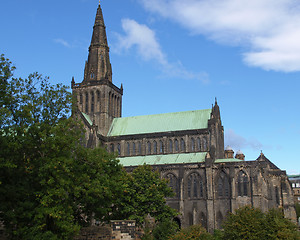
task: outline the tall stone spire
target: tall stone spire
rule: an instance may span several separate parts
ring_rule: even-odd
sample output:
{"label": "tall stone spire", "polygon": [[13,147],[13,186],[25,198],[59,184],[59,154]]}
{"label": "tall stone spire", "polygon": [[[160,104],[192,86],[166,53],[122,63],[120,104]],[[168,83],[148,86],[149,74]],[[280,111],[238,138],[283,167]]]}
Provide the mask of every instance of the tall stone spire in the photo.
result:
{"label": "tall stone spire", "polygon": [[88,60],[85,67],[84,76],[84,82],[93,82],[103,80],[107,80],[112,82],[112,72],[110,60],[109,55],[109,48],[107,43],[106,28],[104,22],[101,6],[99,1],[99,3],[93,28],[93,32],[91,42],[89,49],[89,53]]}

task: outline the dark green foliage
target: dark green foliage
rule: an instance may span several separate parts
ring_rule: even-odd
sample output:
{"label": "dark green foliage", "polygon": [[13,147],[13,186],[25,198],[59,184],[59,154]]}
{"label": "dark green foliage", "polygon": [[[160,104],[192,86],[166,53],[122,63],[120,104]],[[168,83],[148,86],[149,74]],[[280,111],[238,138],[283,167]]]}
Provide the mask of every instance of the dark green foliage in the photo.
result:
{"label": "dark green foliage", "polygon": [[224,229],[224,235],[223,239],[230,240],[249,239],[253,240],[266,239],[264,240],[273,239],[299,239],[300,236],[298,231],[296,225],[289,220],[285,218],[281,209],[272,209],[266,214],[260,211],[262,210],[247,206],[236,210],[235,214],[229,214],[229,215],[223,225]]}
{"label": "dark green foliage", "polygon": [[177,223],[170,219],[166,219],[161,222],[158,223],[155,227],[152,232],[152,235],[155,240],[168,240],[170,236],[174,235],[179,229],[179,227]]}
{"label": "dark green foliage", "polygon": [[4,223],[6,231],[12,239],[34,239],[38,240],[45,239],[71,239],[81,226],[87,225],[93,217],[103,220],[108,218],[113,203],[121,192],[120,183],[121,167],[115,157],[102,149],[87,149],[78,144],[82,134],[81,126],[74,118],[70,117],[72,102],[72,97],[67,87],[59,84],[54,86],[50,85],[47,78],[43,78],[37,73],[30,75],[27,79],[13,78],[13,68],[10,62],[1,55],[0,68],[1,83],[0,88],[0,128],[0,220]]}
{"label": "dark green foliage", "polygon": [[214,238],[212,235],[207,232],[205,228],[200,225],[193,225],[189,227],[182,229],[174,235],[169,237],[168,239],[171,240],[190,240],[194,239],[201,240],[213,240]]}
{"label": "dark green foliage", "polygon": [[127,219],[136,220],[137,224],[141,225],[144,221],[145,217],[149,215],[159,222],[160,220],[171,218],[177,215],[176,211],[166,205],[166,201],[165,198],[168,197],[173,196],[173,192],[171,188],[167,185],[167,180],[161,179],[158,172],[153,170],[151,166],[143,165],[145,166],[140,166],[133,170],[132,174],[123,174],[123,193],[115,207],[114,215],[115,219]]}

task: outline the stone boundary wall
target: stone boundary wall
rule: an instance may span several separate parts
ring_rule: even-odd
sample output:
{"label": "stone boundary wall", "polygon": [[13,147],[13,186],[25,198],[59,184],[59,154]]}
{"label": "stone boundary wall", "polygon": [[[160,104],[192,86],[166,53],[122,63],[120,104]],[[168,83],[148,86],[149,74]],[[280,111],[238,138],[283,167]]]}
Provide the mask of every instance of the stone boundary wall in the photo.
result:
{"label": "stone boundary wall", "polygon": [[90,227],[82,228],[78,236],[75,237],[74,240],[138,240],[137,235],[141,235],[136,232],[136,225],[135,221],[129,220],[116,220],[110,222],[110,225],[100,226],[94,226]]}

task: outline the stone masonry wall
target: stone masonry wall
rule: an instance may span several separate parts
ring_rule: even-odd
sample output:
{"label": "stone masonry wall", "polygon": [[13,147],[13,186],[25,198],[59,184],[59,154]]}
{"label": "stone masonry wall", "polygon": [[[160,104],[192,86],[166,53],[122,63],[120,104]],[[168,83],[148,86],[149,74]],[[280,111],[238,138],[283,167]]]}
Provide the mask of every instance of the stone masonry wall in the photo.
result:
{"label": "stone masonry wall", "polygon": [[74,238],[74,240],[137,240],[136,235],[136,226],[135,221],[126,220],[120,221],[111,221],[110,226],[109,225],[103,226],[96,226],[84,228],[81,230],[79,235]]}

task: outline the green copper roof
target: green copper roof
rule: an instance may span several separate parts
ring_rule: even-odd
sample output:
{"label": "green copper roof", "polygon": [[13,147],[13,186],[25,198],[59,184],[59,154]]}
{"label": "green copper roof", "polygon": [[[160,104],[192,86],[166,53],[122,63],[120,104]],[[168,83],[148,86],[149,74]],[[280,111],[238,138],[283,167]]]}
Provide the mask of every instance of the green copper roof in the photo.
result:
{"label": "green copper roof", "polygon": [[84,117],[89,124],[92,125],[92,121],[89,116],[90,115],[84,114],[86,113],[81,112]]}
{"label": "green copper roof", "polygon": [[[143,165],[143,164],[152,165],[174,164],[196,163],[204,162],[207,152],[197,152],[195,153],[181,153],[177,154],[155,155],[138,156],[126,157],[119,157],[120,164],[121,164],[125,167]],[[234,158],[229,158],[231,159],[217,159],[216,158],[215,163],[240,162],[244,160],[242,160]]]}
{"label": "green copper roof", "polygon": [[158,155],[136,156],[119,158],[120,162],[124,167],[133,166],[144,165],[142,164],[153,165],[173,164],[192,163],[203,162],[205,161],[205,157],[207,152],[199,152],[195,153],[186,153],[174,154]]}
{"label": "green copper roof", "polygon": [[108,134],[108,136],[112,136],[129,135],[150,133],[163,132],[178,131],[183,130],[204,129],[208,127],[208,120],[210,119],[211,109],[204,109],[206,110],[201,110],[171,113],[151,115],[140,116],[120,118],[116,118],[114,119]]}
{"label": "green copper roof", "polygon": [[236,158],[229,158],[227,159],[217,159],[216,158],[215,163],[219,163],[234,162],[241,162],[245,160],[241,160]]}

